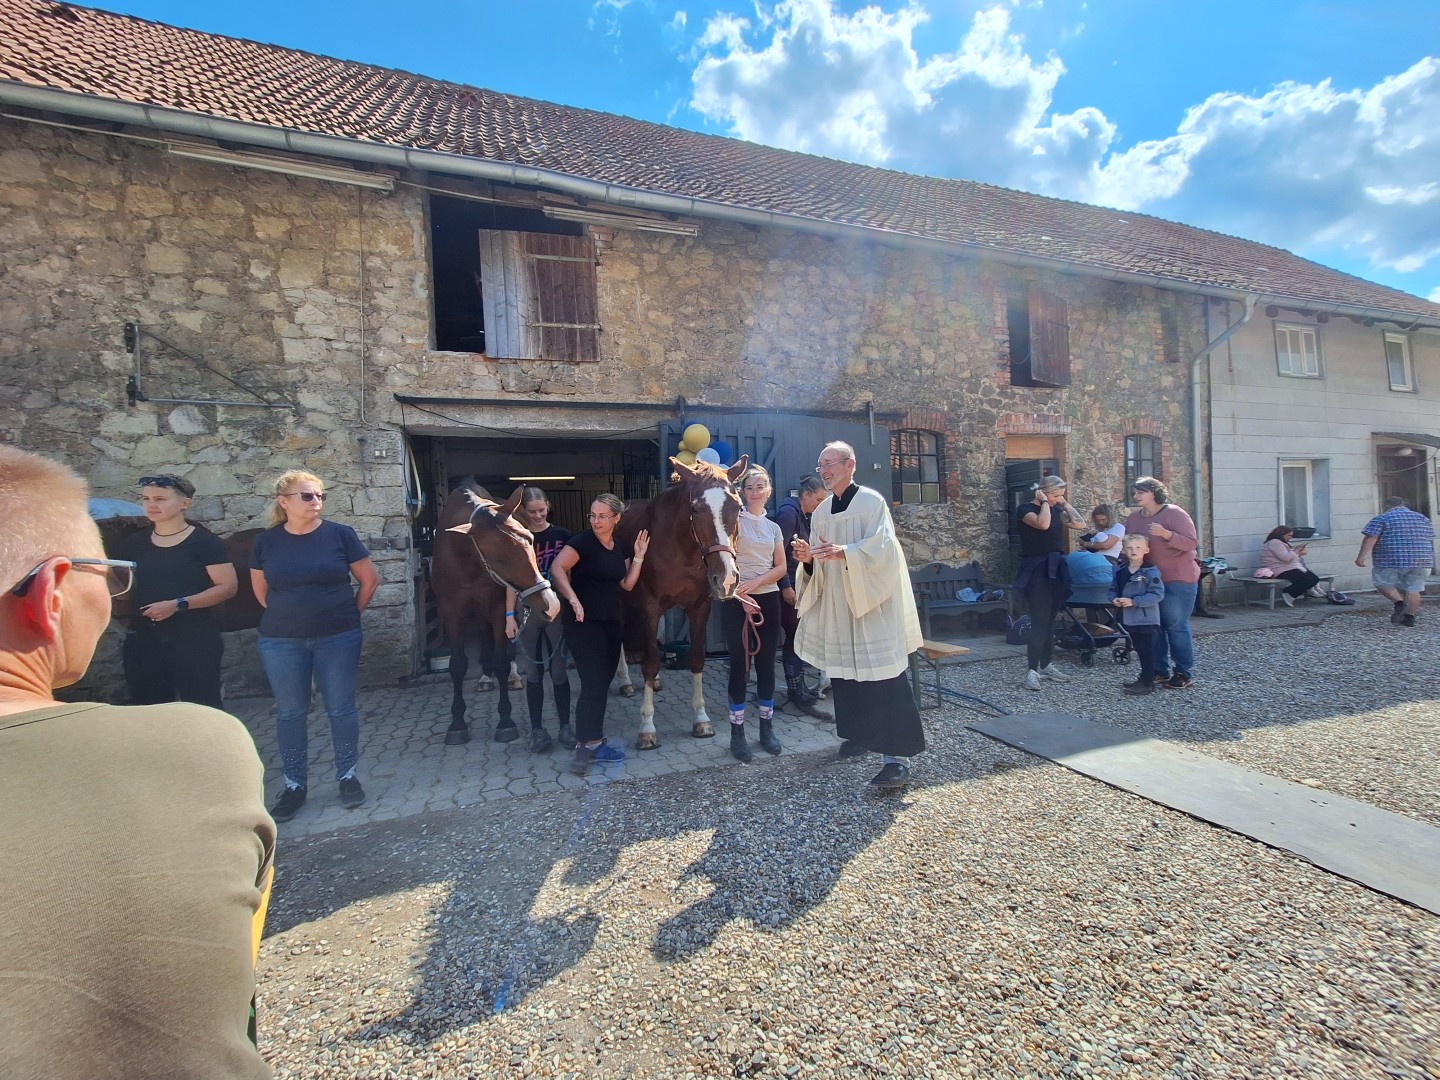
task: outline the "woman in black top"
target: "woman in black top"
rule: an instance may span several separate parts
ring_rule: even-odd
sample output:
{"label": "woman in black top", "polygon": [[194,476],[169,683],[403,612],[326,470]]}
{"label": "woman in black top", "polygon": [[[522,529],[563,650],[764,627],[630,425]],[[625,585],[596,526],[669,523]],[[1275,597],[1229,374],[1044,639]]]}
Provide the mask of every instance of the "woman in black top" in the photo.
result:
{"label": "woman in black top", "polygon": [[624,749],[604,743],[603,730],[609,687],[617,669],[622,648],[623,590],[630,591],[637,581],[649,541],[648,532],[643,530],[635,537],[633,553],[618,547],[614,534],[625,507],[617,497],[608,493],[596,497],[589,514],[591,529],[571,537],[550,566],[553,586],[568,605],[562,608],[566,640],[580,679],[580,691],[575,709],[576,742],[570,768],[577,775],[584,775],[593,762],[616,762],[624,760]]}
{"label": "woman in black top", "polygon": [[195,488],[187,481],[171,474],[141,477],[141,504],[153,528],[126,537],[119,555],[137,563],[129,631],[123,646],[124,672],[132,703],[143,705],[185,700],[221,709],[221,661],[223,645],[211,608],[236,595],[237,575],[222,540],[203,527],[186,522],[184,514],[191,507]]}
{"label": "woman in black top", "polygon": [[1027,675],[1024,686],[1039,692],[1042,678],[1062,683],[1069,679],[1053,665],[1054,621],[1068,594],[1069,584],[1065,558],[1067,529],[1085,530],[1085,521],[1066,499],[1067,484],[1060,476],[1045,475],[1036,487],[1031,500],[1021,505],[1016,512],[1021,562],[1014,586],[1023,591],[1031,620],[1031,627],[1027,647]]}

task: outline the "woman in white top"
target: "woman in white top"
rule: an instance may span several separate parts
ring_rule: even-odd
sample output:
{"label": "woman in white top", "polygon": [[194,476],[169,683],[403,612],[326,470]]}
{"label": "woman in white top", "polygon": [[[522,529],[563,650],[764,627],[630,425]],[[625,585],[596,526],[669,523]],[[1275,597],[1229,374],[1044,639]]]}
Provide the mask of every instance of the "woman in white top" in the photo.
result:
{"label": "woman in white top", "polygon": [[[765,507],[773,489],[766,469],[752,465],[740,479],[741,493],[746,509],[741,511],[736,563],[741,582],[736,591],[737,599],[725,600],[721,606],[722,624],[729,653],[729,676],[728,691],[732,753],[740,762],[753,759],[744,728],[749,670],[753,663],[756,673],[760,745],[771,754],[779,754],[783,748],[773,732],[775,660],[781,624],[781,599],[778,583],[787,575],[784,542],[778,525],[765,516]],[[748,597],[759,606],[761,622],[758,628],[759,647],[753,658],[747,654],[745,626],[750,617],[745,604],[737,597]]]}

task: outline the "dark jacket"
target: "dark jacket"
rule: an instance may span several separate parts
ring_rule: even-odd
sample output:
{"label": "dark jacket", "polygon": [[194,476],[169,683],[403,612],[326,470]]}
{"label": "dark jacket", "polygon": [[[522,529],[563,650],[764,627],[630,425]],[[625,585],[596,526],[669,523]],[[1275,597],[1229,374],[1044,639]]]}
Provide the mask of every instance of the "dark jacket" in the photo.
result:
{"label": "dark jacket", "polygon": [[794,587],[798,563],[793,553],[791,542],[797,535],[808,543],[810,536],[810,517],[802,512],[798,497],[790,496],[785,499],[777,509],[774,519],[780,527],[785,546],[787,569],[787,576],[779,584],[781,589]]}

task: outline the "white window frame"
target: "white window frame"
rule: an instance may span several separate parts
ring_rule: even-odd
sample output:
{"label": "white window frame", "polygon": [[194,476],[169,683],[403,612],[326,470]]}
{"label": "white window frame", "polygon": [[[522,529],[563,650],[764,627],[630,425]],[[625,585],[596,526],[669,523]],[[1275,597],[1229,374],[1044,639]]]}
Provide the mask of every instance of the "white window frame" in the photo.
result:
{"label": "white window frame", "polygon": [[[1301,378],[1323,378],[1318,328],[1309,325],[1281,323],[1276,322],[1275,327],[1277,365],[1278,373],[1283,376]],[[1303,346],[1308,336],[1310,348],[1308,357]],[[1300,357],[1299,370],[1295,370],[1295,357]]]}
{"label": "white window frame", "polygon": [[[1382,345],[1389,386],[1392,391],[1413,393],[1418,392],[1410,346],[1409,336],[1403,333],[1384,332]],[[1394,371],[1391,365],[1390,347],[1393,343],[1401,348],[1402,369],[1402,380],[1397,382]]]}
{"label": "white window frame", "polygon": [[[1278,478],[1277,482],[1278,504],[1277,520],[1286,525],[1297,527],[1315,527],[1313,462],[1309,459],[1280,459],[1278,463]],[[1286,477],[1287,469],[1303,469],[1305,488],[1304,499],[1305,521],[1292,521],[1287,518]]]}

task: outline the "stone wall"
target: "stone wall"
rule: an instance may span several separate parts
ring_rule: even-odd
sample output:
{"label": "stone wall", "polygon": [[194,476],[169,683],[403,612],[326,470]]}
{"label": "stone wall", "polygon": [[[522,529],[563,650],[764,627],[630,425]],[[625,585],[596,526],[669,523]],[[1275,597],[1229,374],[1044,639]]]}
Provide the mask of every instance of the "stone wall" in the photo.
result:
{"label": "stone wall", "polygon": [[[1137,431],[1162,437],[1166,477],[1189,499],[1185,364],[1162,360],[1161,303],[1177,310],[1184,358],[1200,345],[1199,303],[1089,277],[1018,271],[998,263],[721,223],[703,223],[698,239],[597,228],[601,362],[502,362],[430,349],[431,295],[425,191],[402,183],[393,194],[174,158],[148,144],[0,120],[0,430],[5,439],[61,457],[89,477],[97,495],[133,498],[135,477],[146,471],[181,471],[198,485],[195,517],[222,533],[263,523],[269,482],[286,467],[303,466],[324,477],[333,495],[326,514],[354,526],[373,548],[384,579],[367,625],[366,680],[389,681],[411,669],[414,653],[413,558],[403,496],[401,414],[392,394],[645,403],[691,402],[748,409],[862,410],[920,417],[944,429],[949,502],[896,509],[896,519],[912,561],[980,559],[988,570],[1005,564],[1004,433],[1049,432],[1063,435],[1074,504],[1082,508],[1123,495],[1123,436]],[[1058,390],[1010,386],[1004,297],[1037,279],[1069,302],[1073,386]],[[216,371],[286,408],[125,401],[134,360],[122,345],[122,325],[133,319],[177,348],[144,339],[143,391],[151,397],[253,400]],[[254,662],[230,672],[236,686],[257,685]],[[229,654],[252,654],[242,640]]]}

